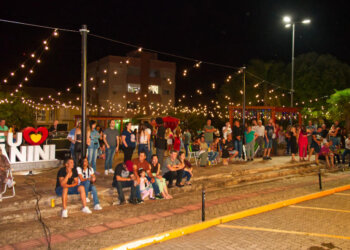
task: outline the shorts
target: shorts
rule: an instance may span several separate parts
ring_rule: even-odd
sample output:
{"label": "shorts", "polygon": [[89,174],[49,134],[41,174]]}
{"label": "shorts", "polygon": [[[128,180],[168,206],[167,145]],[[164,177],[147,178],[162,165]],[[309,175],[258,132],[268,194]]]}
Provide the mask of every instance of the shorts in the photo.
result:
{"label": "shorts", "polygon": [[[78,189],[79,185],[76,186],[68,188],[68,195],[70,195],[79,194],[79,193]],[[63,188],[60,186],[56,188],[55,191],[57,196],[62,196]]]}
{"label": "shorts", "polygon": [[310,148],[313,148],[315,152],[315,153],[319,153],[320,151],[320,147],[317,143],[313,142],[312,141]]}
{"label": "shorts", "polygon": [[271,149],[272,147],[272,139],[269,139],[268,143],[266,139],[265,140],[265,149]]}

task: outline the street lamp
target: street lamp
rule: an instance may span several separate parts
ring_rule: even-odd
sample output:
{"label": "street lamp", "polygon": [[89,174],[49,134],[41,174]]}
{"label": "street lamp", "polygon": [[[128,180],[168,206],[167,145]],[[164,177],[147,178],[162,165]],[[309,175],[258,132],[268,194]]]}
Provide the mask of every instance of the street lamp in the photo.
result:
{"label": "street lamp", "polygon": [[291,107],[293,107],[293,103],[294,87],[294,53],[295,35],[295,24],[310,24],[311,22],[311,20],[309,19],[305,19],[301,21],[293,21],[291,17],[289,16],[285,16],[284,18],[283,16],[283,21],[285,24],[286,22],[285,27],[288,28],[292,27],[292,59],[291,78]]}

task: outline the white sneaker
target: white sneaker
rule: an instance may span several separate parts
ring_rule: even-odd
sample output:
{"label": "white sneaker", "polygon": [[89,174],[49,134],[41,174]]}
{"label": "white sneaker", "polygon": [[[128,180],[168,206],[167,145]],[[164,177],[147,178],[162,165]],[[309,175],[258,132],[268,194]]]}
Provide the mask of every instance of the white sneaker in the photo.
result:
{"label": "white sneaker", "polygon": [[82,209],[82,211],[83,213],[90,214],[92,213],[90,209],[86,206]]}
{"label": "white sneaker", "polygon": [[94,210],[102,210],[102,206],[101,208],[100,204],[97,204],[94,206]]}
{"label": "white sneaker", "polygon": [[63,218],[67,218],[68,216],[68,210],[67,209],[63,209],[62,212],[61,217]]}
{"label": "white sneaker", "polygon": [[114,174],[114,170],[113,169],[109,169],[109,173]]}
{"label": "white sneaker", "polygon": [[105,175],[108,175],[108,170],[105,170]]}
{"label": "white sneaker", "polygon": [[86,202],[89,203],[90,203],[90,200],[87,196],[86,198]]}

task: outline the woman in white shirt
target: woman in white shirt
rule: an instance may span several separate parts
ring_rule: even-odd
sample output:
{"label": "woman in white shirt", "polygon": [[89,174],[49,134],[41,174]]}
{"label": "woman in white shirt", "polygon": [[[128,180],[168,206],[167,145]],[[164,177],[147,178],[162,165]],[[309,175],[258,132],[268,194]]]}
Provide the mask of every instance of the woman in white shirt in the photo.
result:
{"label": "woman in white shirt", "polygon": [[150,134],[148,133],[144,124],[142,124],[139,126],[138,139],[137,137],[138,145],[138,154],[140,154],[140,152],[145,152],[147,156],[148,155],[150,150]]}

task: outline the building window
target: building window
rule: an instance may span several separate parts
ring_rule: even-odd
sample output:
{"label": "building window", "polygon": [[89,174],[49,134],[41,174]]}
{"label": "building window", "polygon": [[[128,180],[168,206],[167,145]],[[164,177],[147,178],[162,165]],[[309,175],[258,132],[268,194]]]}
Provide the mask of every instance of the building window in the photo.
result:
{"label": "building window", "polygon": [[149,85],[148,89],[148,93],[153,94],[159,94],[159,86],[157,85]]}
{"label": "building window", "polygon": [[141,85],[140,84],[128,83],[128,92],[131,93],[139,93],[141,88]]}
{"label": "building window", "polygon": [[46,121],[46,110],[37,110],[36,113],[36,120],[39,121]]}
{"label": "building window", "polygon": [[50,121],[54,121],[55,119],[55,110],[51,110],[50,109],[49,114]]}
{"label": "building window", "polygon": [[170,95],[170,90],[167,89],[163,89],[163,93],[162,91],[163,95]]}
{"label": "building window", "polygon": [[127,70],[127,74],[130,75],[135,76],[139,76],[140,74],[140,68],[138,67],[128,66]]}
{"label": "building window", "polygon": [[128,102],[127,105],[127,109],[137,109],[139,105],[139,102]]}
{"label": "building window", "polygon": [[148,76],[153,77],[160,77],[160,71],[158,70],[151,69],[150,71],[150,75]]}

